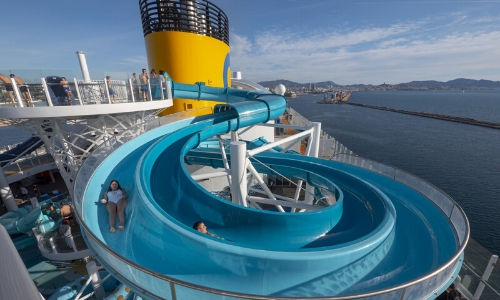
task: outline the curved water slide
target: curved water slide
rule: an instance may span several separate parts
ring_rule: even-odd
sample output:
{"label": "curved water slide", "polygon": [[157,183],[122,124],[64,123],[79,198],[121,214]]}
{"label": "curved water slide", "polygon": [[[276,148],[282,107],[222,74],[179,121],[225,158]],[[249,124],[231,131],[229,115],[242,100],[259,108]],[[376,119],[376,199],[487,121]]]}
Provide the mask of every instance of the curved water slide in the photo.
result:
{"label": "curved water slide", "polygon": [[[291,154],[263,153],[255,157],[254,165],[259,172],[269,172],[267,166],[283,175],[307,182],[323,193],[335,194],[337,200],[332,206],[315,208],[301,213],[283,213],[244,207],[216,197],[199,186],[188,174],[184,162],[222,167],[221,156],[213,151],[191,150],[213,136],[271,120],[283,113],[287,101],[280,96],[254,92],[238,91],[248,100],[215,107],[215,114],[175,122],[152,130],[138,137],[109,154],[99,151],[83,165],[75,185],[75,208],[85,233],[87,243],[102,264],[137,293],[147,298],[170,299],[175,296],[204,299],[220,299],[222,295],[245,298],[286,297],[337,297],[358,295],[362,298],[416,299],[431,295],[437,287],[444,287],[460,269],[461,263],[459,259],[468,238],[468,227],[458,232],[449,216],[464,216],[459,207],[450,202],[457,211],[448,214],[449,207],[437,205],[427,196],[400,182],[378,173],[344,163]],[[130,195],[126,213],[125,230],[109,233],[108,214],[100,201],[110,179],[118,179]],[[203,220],[209,229],[225,240],[195,232],[190,226],[197,220]]]}
{"label": "curved water slide", "polygon": [[20,233],[31,233],[33,228],[38,226],[38,230],[43,233],[52,231],[58,228],[61,223],[61,218],[54,220],[50,214],[50,210],[45,209],[52,204],[55,204],[56,213],[59,213],[59,203],[54,203],[50,200],[47,200],[40,203],[38,207],[34,208],[30,205],[26,205],[14,211],[8,212],[0,217],[0,224],[4,226],[9,234],[12,235]]}

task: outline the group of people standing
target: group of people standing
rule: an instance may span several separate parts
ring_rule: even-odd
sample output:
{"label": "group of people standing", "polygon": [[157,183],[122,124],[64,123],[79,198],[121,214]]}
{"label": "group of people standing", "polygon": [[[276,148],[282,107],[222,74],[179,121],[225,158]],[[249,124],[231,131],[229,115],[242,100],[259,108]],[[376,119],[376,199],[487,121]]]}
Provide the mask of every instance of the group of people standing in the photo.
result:
{"label": "group of people standing", "polygon": [[133,72],[132,79],[132,85],[134,89],[134,96],[140,101],[148,101],[150,92],[149,87],[149,81],[156,81],[151,84],[155,85],[157,81],[158,82],[162,82],[164,85],[168,78],[168,74],[161,69],[157,74],[155,69],[152,69],[148,75],[147,69],[143,69],[139,77],[139,83],[137,80],[137,74]]}
{"label": "group of people standing", "polygon": [[13,106],[16,107],[16,102],[13,95],[14,91],[14,87],[13,87],[11,79],[13,79],[17,85],[19,89],[19,91],[24,101],[26,106],[30,107],[34,106],[33,105],[30,93],[29,94],[28,88],[24,82],[21,78],[14,75],[15,74],[10,74],[10,78],[6,75],[0,73],[0,79],[4,84],[10,99],[11,99],[12,103]]}

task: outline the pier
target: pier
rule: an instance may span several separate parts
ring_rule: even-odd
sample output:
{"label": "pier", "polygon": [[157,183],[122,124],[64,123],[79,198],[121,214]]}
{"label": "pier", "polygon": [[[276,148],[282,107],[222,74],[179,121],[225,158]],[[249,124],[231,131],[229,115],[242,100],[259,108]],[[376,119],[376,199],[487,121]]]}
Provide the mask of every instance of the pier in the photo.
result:
{"label": "pier", "polygon": [[363,107],[375,109],[400,113],[419,116],[424,117],[437,119],[467,124],[486,127],[497,129],[500,129],[500,123],[491,122],[473,119],[471,118],[466,118],[454,116],[445,115],[423,112],[409,111],[407,110],[391,108],[381,106],[377,106],[358,103],[347,102],[343,102],[343,104],[346,104]]}

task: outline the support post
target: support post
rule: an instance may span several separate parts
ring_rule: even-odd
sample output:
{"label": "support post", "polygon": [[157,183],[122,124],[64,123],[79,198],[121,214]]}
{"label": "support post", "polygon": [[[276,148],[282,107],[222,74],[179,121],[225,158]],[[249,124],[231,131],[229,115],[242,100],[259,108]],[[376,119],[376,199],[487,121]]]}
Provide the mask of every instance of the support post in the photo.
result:
{"label": "support post", "polygon": [[166,84],[166,90],[167,96],[166,94],[167,99],[172,99],[171,81],[167,81]]}
{"label": "support post", "polygon": [[78,100],[79,98],[80,105],[83,105],[83,100],[80,94],[79,85],[78,87],[77,79],[75,78],[73,78],[76,92],[77,94]]}
{"label": "support post", "polygon": [[[489,261],[485,271],[481,279],[487,282],[495,266],[498,259],[498,255],[492,255]],[[474,294],[473,299],[475,299],[475,300],[480,298],[485,286],[484,282],[480,282]]]}
{"label": "support post", "polygon": [[[309,142],[310,144],[310,151],[309,156],[314,157],[318,157],[321,128],[321,123],[317,122],[312,122],[313,128],[313,133],[312,137]],[[307,183],[306,188],[305,203],[308,204],[312,204],[314,199],[314,187]]]}
{"label": "support post", "polygon": [[0,168],[0,195],[6,207],[7,211],[13,211],[18,209],[18,207],[14,197],[7,180],[5,173],[1,167]]}
{"label": "support post", "polygon": [[56,246],[54,242],[54,238],[51,237],[49,240],[49,242],[51,246],[53,254],[57,255],[58,253]]}
{"label": "support post", "polygon": [[235,141],[230,143],[231,163],[231,178],[232,180],[231,185],[231,189],[232,201],[243,206],[247,207],[247,188],[246,165],[246,143],[239,141]]}
{"label": "support post", "polygon": [[151,88],[150,81],[149,78],[147,82],[148,84],[148,90],[149,100],[152,101],[153,101],[153,100],[151,92]]}
{"label": "support post", "polygon": [[92,285],[94,290],[94,295],[96,299],[100,300],[104,298],[105,297],[105,293],[98,272],[99,268],[96,264],[95,261],[90,261],[86,266],[87,270],[92,281]]}
{"label": "support post", "polygon": [[161,100],[164,100],[163,84],[163,83],[164,82],[160,81],[160,86]]}

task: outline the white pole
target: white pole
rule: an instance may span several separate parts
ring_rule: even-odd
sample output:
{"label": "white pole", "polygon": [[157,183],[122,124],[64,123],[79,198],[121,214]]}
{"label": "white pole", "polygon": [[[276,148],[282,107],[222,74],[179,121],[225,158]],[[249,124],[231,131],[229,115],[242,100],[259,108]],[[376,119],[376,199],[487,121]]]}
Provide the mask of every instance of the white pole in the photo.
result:
{"label": "white pole", "polygon": [[[318,157],[321,128],[321,123],[317,122],[312,122],[313,128],[313,133],[312,137],[309,142],[310,143],[310,151],[309,156],[316,157]],[[312,204],[314,199],[314,187],[307,183],[306,188],[305,203],[308,204]]]}
{"label": "white pole", "polygon": [[45,78],[41,78],[41,80],[45,95],[47,100],[48,106],[53,106],[53,104],[51,100],[50,95],[48,88],[48,86],[45,80]]}
{"label": "white pole", "polygon": [[171,83],[172,82],[168,81],[166,83],[167,99],[172,99]]}
{"label": "white pole", "polygon": [[134,88],[132,84],[132,80],[130,79],[128,79],[131,93],[131,97],[133,104],[135,101],[134,92]]}
{"label": "white pole", "polygon": [[90,77],[86,61],[85,54],[83,51],[77,51],[76,53],[78,57],[82,73],[83,79],[86,82],[90,82]]}
{"label": "white pole", "polygon": [[81,97],[78,84],[77,85],[77,80],[78,79],[74,78],[75,90],[76,88],[77,95],[81,106],[82,104],[83,106],[83,99]]}
{"label": "white pole", "polygon": [[98,272],[99,268],[96,264],[95,261],[90,261],[86,266],[89,276],[92,281],[92,285],[94,289],[94,293],[95,297],[99,300],[104,298],[105,297],[105,293]]}
{"label": "white pole", "polygon": [[112,104],[110,97],[109,91],[109,87],[108,87],[106,78],[104,78],[105,90],[106,88],[106,94],[108,99],[108,103],[111,104]]}
{"label": "white pole", "polygon": [[160,81],[160,86],[161,100],[164,100],[163,84],[163,83],[164,82]]}
{"label": "white pole", "polygon": [[148,79],[147,83],[148,81],[148,88],[149,94],[148,92],[150,100],[150,101],[154,101],[153,100],[151,92],[150,80]]}
{"label": "white pole", "polygon": [[[489,261],[485,271],[481,279],[487,282],[495,266],[498,259],[498,255],[492,255]],[[479,299],[484,289],[485,285],[483,282],[480,282],[474,294],[473,299]]]}
{"label": "white pole", "polygon": [[9,78],[11,79],[11,83],[13,88],[16,99],[18,103],[19,107],[24,107],[21,97],[19,93],[18,87],[16,82],[15,82],[14,78]]}
{"label": "white pole", "polygon": [[247,188],[246,165],[246,143],[239,141],[235,141],[230,143],[231,163],[231,176],[232,180],[231,185],[231,189],[232,201],[237,203],[246,207],[247,205]]}

